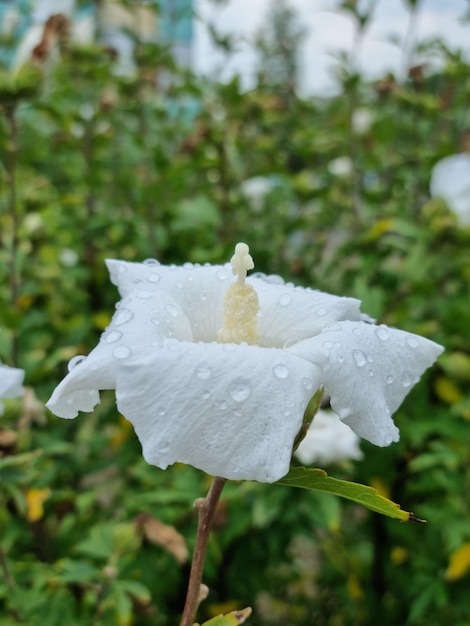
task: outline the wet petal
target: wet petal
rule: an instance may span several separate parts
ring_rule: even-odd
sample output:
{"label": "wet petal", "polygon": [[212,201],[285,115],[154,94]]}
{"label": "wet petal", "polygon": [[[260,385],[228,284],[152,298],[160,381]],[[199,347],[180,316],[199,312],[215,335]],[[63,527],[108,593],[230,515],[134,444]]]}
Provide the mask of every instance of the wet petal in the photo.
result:
{"label": "wet petal", "polygon": [[363,438],[379,446],[386,446],[400,437],[391,416],[426,369],[432,364],[443,349],[438,344],[419,336],[384,326],[377,326],[362,322],[352,322],[344,321],[327,327],[320,335],[294,346],[291,351],[322,366],[325,390],[330,396],[331,406],[341,419]]}
{"label": "wet petal", "polygon": [[24,372],[22,369],[10,367],[6,365],[0,364],[0,398],[15,398],[21,396],[23,393],[22,383],[24,378]]}
{"label": "wet petal", "polygon": [[296,342],[318,334],[326,324],[341,320],[360,320],[360,301],[352,298],[340,297],[318,291],[290,285],[268,284],[263,280],[252,278],[246,281],[253,285],[257,292],[260,304],[261,313],[259,323],[261,345],[268,347],[282,347],[291,345]]}
{"label": "wet petal", "polygon": [[210,474],[233,479],[247,479],[271,483],[288,472],[294,438],[300,428],[306,405],[320,385],[320,368],[282,350],[231,344],[194,344],[165,341],[161,349],[136,361],[132,359],[120,366],[117,377],[117,400],[119,410],[131,421],[142,444],[144,457],[150,463],[163,469],[175,462],[188,463]]}
{"label": "wet petal", "polygon": [[192,341],[192,335],[189,322],[176,302],[167,294],[156,291],[148,291],[138,288],[118,303],[115,313],[110,324],[101,337],[98,346],[86,357],[72,359],[69,373],[58,386],[46,405],[54,414],[64,418],[75,418],[79,411],[90,412],[99,401],[99,390],[114,389],[116,385],[116,371],[121,363],[132,357],[140,357],[159,348],[164,338],[173,337],[179,340]]}
{"label": "wet petal", "polygon": [[121,295],[125,296],[131,293],[137,288],[153,289],[169,295],[179,306],[190,322],[194,341],[201,341],[208,342],[216,340],[218,331],[222,325],[222,305],[224,294],[234,281],[230,264],[201,266],[189,264],[182,266],[167,266],[154,263],[132,263],[115,260],[106,260],[112,282],[117,285]]}

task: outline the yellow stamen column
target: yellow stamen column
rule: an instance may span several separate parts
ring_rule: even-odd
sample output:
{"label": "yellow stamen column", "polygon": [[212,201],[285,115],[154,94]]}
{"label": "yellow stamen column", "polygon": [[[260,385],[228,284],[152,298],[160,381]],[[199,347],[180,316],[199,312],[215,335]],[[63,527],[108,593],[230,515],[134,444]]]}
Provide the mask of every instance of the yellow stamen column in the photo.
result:
{"label": "yellow stamen column", "polygon": [[240,343],[245,342],[251,345],[259,344],[258,318],[259,306],[258,297],[254,288],[244,282],[248,271],[254,268],[254,263],[249,251],[248,245],[244,243],[238,243],[235,248],[235,253],[231,259],[232,273],[237,276],[237,281],[225,292],[223,307],[223,324],[218,333],[218,342],[223,343]]}

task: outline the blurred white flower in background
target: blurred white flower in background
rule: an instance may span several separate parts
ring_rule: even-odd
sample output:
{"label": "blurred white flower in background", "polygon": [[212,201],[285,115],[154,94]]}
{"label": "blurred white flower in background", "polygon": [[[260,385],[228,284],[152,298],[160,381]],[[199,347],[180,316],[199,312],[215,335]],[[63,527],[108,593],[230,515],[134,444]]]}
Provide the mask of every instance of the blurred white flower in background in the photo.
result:
{"label": "blurred white flower in background", "polygon": [[342,156],[336,158],[329,162],[327,168],[330,174],[340,177],[345,177],[350,175],[353,170],[353,166],[351,158],[347,156]]}
{"label": "blurred white flower in background", "polygon": [[432,171],[430,185],[430,192],[433,197],[440,197],[444,199],[450,209],[456,216],[458,221],[461,225],[470,226],[470,154],[461,153],[449,156],[437,162]]}
{"label": "blurred white flower in background", "polygon": [[274,189],[281,186],[281,181],[277,176],[273,175],[269,176],[255,176],[246,180],[239,186],[242,193],[249,201],[255,211],[260,211],[263,207],[265,197]]}
{"label": "blurred white flower in background", "polygon": [[365,107],[361,107],[353,111],[351,122],[351,126],[353,131],[358,135],[363,135],[367,133],[370,129],[373,123],[374,119],[373,115],[371,110]]}
{"label": "blurred white flower in background", "polygon": [[300,462],[306,465],[318,464],[325,465],[346,460],[359,460],[364,457],[359,445],[360,438],[347,425],[343,423],[333,411],[319,410],[315,416],[311,425],[295,453]]}
{"label": "blurred white flower in background", "polygon": [[1,401],[3,399],[17,398],[23,395],[23,389],[22,384],[24,377],[24,372],[22,369],[10,367],[0,362],[0,415],[3,414],[4,407]]}

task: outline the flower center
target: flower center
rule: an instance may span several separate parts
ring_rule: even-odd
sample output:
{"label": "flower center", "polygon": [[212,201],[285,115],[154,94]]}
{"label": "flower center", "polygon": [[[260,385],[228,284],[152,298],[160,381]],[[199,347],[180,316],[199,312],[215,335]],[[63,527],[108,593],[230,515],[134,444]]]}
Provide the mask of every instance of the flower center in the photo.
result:
{"label": "flower center", "polygon": [[227,291],[224,296],[223,309],[223,324],[218,333],[218,343],[240,343],[245,342],[251,345],[259,344],[259,336],[257,315],[259,311],[259,302],[256,292],[253,287],[245,283],[247,271],[254,268],[254,263],[249,251],[249,247],[244,243],[238,243],[235,248],[235,253],[231,259],[232,273],[237,276],[237,280]]}

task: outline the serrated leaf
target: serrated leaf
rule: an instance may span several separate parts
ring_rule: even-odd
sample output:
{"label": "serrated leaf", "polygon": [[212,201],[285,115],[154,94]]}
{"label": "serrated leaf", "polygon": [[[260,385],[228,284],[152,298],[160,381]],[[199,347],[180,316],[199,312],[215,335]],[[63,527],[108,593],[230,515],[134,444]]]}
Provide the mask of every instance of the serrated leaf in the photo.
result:
{"label": "serrated leaf", "polygon": [[373,511],[402,521],[423,521],[415,517],[412,513],[402,510],[399,505],[378,494],[376,490],[371,487],[357,483],[337,479],[329,477],[324,470],[311,468],[299,467],[295,467],[290,470],[288,474],[274,484],[282,485],[326,492],[332,494],[348,499],[360,504]]}
{"label": "serrated leaf", "polygon": [[253,610],[249,607],[246,608],[238,611],[234,611],[226,615],[220,615],[213,618],[208,621],[203,623],[201,626],[236,626],[244,623],[251,614]]}

